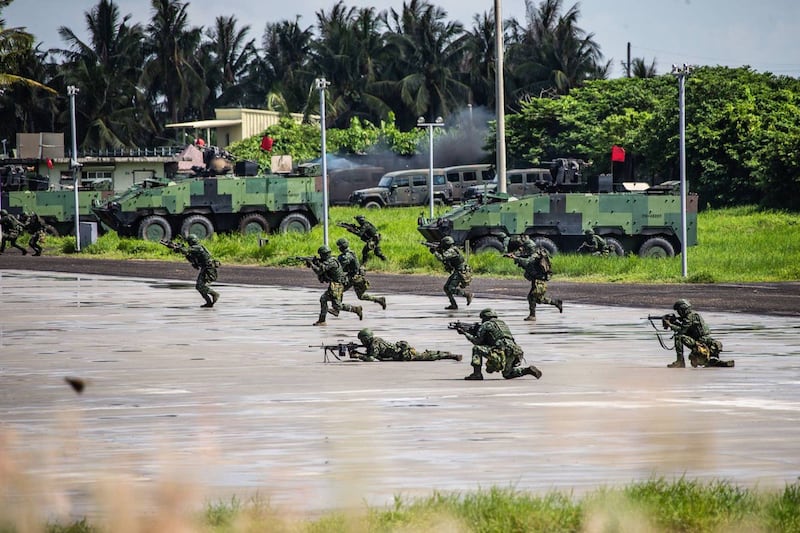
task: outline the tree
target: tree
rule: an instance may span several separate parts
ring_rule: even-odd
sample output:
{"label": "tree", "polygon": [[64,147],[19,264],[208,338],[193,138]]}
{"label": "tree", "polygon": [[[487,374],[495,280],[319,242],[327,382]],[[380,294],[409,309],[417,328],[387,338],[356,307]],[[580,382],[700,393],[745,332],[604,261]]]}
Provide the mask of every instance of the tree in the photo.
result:
{"label": "tree", "polygon": [[247,40],[247,36],[250,26],[245,26],[240,29],[236,29],[236,18],[232,16],[226,17],[221,16],[216,18],[214,28],[207,30],[206,34],[208,41],[202,45],[200,62],[205,64],[204,77],[209,91],[204,112],[205,116],[213,116],[214,109],[221,106],[242,105],[244,98],[244,87],[242,83],[246,76],[249,66],[255,55],[254,39]]}
{"label": "tree", "polygon": [[286,112],[307,112],[312,89],[312,84],[315,77],[310,70],[309,59],[312,53],[312,38],[313,34],[310,28],[301,29],[298,16],[293,22],[287,20],[276,23],[268,23],[263,38],[263,47],[265,55],[264,64],[266,74],[272,80],[270,92],[276,94],[276,99],[284,103]]}

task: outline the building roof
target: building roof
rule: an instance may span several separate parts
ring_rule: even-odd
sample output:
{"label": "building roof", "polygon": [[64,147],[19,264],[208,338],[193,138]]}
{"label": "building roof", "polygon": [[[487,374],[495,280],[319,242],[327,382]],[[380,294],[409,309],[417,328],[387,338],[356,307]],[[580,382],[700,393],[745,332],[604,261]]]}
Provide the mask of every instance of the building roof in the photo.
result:
{"label": "building roof", "polygon": [[242,119],[212,119],[208,120],[202,120],[189,122],[166,124],[166,128],[188,128],[203,129],[238,125],[242,124]]}

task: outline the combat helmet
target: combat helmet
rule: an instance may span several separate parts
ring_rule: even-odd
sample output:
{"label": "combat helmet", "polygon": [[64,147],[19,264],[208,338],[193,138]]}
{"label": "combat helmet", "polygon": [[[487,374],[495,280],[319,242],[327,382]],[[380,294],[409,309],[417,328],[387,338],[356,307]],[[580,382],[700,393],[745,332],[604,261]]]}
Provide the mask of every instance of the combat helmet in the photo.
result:
{"label": "combat helmet", "polygon": [[358,215],[354,217],[357,221],[361,222],[365,221],[365,216],[363,215]]}
{"label": "combat helmet", "polygon": [[4,216],[8,215],[8,213],[6,209],[0,209],[0,215]]}
{"label": "combat helmet", "polygon": [[590,228],[584,231],[585,235],[589,236],[594,235],[594,230]]}
{"label": "combat helmet", "polygon": [[445,236],[441,241],[442,246],[443,245],[450,246],[454,245],[454,239],[450,236]]}
{"label": "combat helmet", "polygon": [[680,312],[678,313],[685,312],[691,310],[691,305],[689,301],[685,299],[678,299],[673,306],[674,310]]}
{"label": "combat helmet", "polygon": [[330,256],[331,252],[331,250],[327,245],[323,245],[319,247],[317,251],[320,257],[326,257]]}
{"label": "combat helmet", "polygon": [[486,308],[481,311],[479,315],[482,320],[485,321],[494,318],[498,318],[498,316],[495,311],[490,308]]}
{"label": "combat helmet", "polygon": [[349,242],[346,238],[342,237],[343,238],[339,238],[336,242],[337,247],[341,250],[346,248],[349,246]]}
{"label": "combat helmet", "polygon": [[373,338],[373,334],[370,328],[363,328],[358,332],[357,337],[363,342],[367,341]]}
{"label": "combat helmet", "polygon": [[195,245],[199,243],[199,238],[194,234],[189,234],[186,239],[187,243],[191,245]]}

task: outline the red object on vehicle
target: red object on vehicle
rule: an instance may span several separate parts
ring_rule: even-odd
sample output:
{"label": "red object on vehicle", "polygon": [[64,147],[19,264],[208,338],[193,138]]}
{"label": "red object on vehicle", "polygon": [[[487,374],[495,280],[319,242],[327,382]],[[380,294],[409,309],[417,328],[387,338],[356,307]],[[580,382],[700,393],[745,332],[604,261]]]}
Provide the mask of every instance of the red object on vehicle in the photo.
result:
{"label": "red object on vehicle", "polygon": [[274,141],[271,137],[267,136],[264,136],[261,141],[261,149],[267,151],[271,151],[272,147],[273,147]]}
{"label": "red object on vehicle", "polygon": [[48,169],[53,169],[54,165],[52,159],[48,158],[46,162]]}
{"label": "red object on vehicle", "polygon": [[204,147],[205,146],[205,142],[202,138],[198,138],[197,140],[196,138],[195,144],[200,147]]}
{"label": "red object on vehicle", "polygon": [[625,150],[621,147],[614,145],[611,150],[611,162],[625,162]]}

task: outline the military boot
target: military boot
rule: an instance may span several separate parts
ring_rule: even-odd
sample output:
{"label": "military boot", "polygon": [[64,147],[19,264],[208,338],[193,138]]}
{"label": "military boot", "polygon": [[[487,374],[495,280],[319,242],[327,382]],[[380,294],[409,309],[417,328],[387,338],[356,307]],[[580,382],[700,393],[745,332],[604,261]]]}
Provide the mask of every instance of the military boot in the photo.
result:
{"label": "military boot", "polygon": [[359,318],[359,320],[363,320],[363,316],[362,307],[360,306],[352,306],[352,312],[354,312]]}
{"label": "military boot", "polygon": [[466,305],[469,306],[472,302],[473,298],[473,294],[472,291],[466,290],[468,291],[465,291],[464,295],[466,299]]}
{"label": "military boot", "polygon": [[561,299],[557,299],[555,302],[555,305],[558,309],[560,314],[561,313],[563,312],[563,302]]}
{"label": "military boot", "polygon": [[464,378],[466,380],[482,380],[484,379],[481,371],[481,367],[478,365],[472,365],[473,369],[473,373],[469,375]]}
{"label": "military boot", "polygon": [[387,306],[385,297],[380,297],[376,299],[376,301],[380,306],[381,304],[382,309],[385,310]]}
{"label": "military boot", "polygon": [[206,303],[200,306],[203,308],[209,308],[213,307],[213,302],[211,298],[208,294],[204,294],[202,295]]}
{"label": "military boot", "polygon": [[680,355],[675,361],[667,365],[668,368],[685,368],[685,361],[682,355]]}
{"label": "military boot", "polygon": [[218,293],[215,291],[211,291],[210,293],[212,300],[211,305],[212,303],[212,307],[219,299],[219,293]]}
{"label": "military boot", "polygon": [[538,368],[533,365],[529,365],[531,366],[522,369],[522,375],[530,375],[534,376],[537,380],[541,378],[542,374],[542,373]]}
{"label": "military boot", "polygon": [[447,359],[451,360],[462,361],[462,357],[463,358],[461,354],[455,354],[447,352],[444,352],[441,358],[442,359]]}
{"label": "military boot", "polygon": [[535,322],[536,320],[536,316],[535,309],[531,309],[529,315],[523,320],[526,321],[530,321]]}

